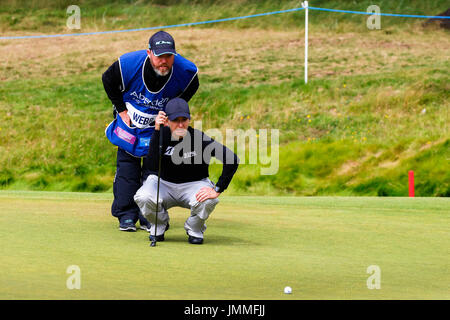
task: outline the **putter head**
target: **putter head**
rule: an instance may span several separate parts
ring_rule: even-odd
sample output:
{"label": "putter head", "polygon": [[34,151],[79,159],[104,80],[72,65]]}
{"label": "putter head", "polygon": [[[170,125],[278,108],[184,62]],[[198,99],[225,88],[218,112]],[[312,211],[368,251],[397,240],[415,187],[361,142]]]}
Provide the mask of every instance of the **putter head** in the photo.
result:
{"label": "putter head", "polygon": [[152,241],[150,244],[151,247],[155,247],[156,245],[156,241]]}

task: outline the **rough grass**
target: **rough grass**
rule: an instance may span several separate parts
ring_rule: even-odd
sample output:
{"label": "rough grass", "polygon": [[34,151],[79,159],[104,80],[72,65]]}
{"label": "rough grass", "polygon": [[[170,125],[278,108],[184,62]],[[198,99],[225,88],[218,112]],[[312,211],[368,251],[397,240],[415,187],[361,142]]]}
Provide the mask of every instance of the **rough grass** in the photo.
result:
{"label": "rough grass", "polygon": [[[134,28],[167,25],[219,19],[302,7],[300,3],[292,0],[279,2],[264,0],[157,0],[150,1],[118,0],[110,1],[100,0],[81,0],[76,3],[81,8],[82,28],[87,31]],[[16,33],[26,31],[37,32],[77,32],[66,29],[66,22],[68,15],[65,10],[73,3],[69,0],[1,0],[0,5],[0,28],[1,32]],[[448,9],[448,4],[446,0],[424,1],[413,0],[407,1],[398,1],[380,0],[376,3],[384,13],[418,14],[425,15],[436,15]],[[302,13],[296,12],[286,15],[271,15],[269,23],[265,17],[226,22],[217,26],[220,28],[227,27],[242,29],[253,27],[269,30],[271,29],[286,30],[301,26],[303,22]],[[321,29],[329,29],[339,33],[348,33],[348,23],[361,30],[366,26],[366,16],[315,11],[310,20],[315,27]],[[362,11],[366,11],[369,6],[374,4],[370,0],[352,1],[320,0],[309,1],[309,6]],[[383,17],[382,22],[390,26],[413,26],[418,20],[398,18]]]}
{"label": "rough grass", "polygon": [[[449,203],[448,199],[415,198],[275,197],[233,197],[221,196],[221,202],[209,219],[204,246],[192,246],[187,243],[183,225],[188,213],[183,209],[170,210],[171,228],[166,235],[166,241],[153,248],[149,248],[148,233],[143,231],[132,233],[119,232],[117,222],[109,213],[111,194],[1,191],[0,196],[0,244],[3,249],[0,299],[176,299],[180,300],[213,299],[295,300],[314,299],[448,299]],[[72,265],[77,265],[81,270],[81,290],[67,290],[66,283],[69,276],[65,271]],[[381,290],[368,290],[366,283],[368,278],[367,267],[377,265],[381,270]],[[293,287],[293,295],[282,294],[285,286]],[[18,216],[25,223],[17,223]]]}
{"label": "rough grass", "polygon": [[[260,165],[241,165],[229,192],[317,194],[405,195],[407,170],[417,170],[418,196],[448,195],[450,188],[448,182],[448,125],[449,91],[448,32],[433,28],[423,28],[420,21],[401,24],[383,19],[382,30],[370,31],[351,19],[339,18],[337,24],[344,29],[326,28],[319,21],[311,20],[309,58],[309,84],[303,84],[303,26],[301,13],[294,25],[289,15],[284,18],[286,27],[269,17],[264,18],[266,25],[224,25],[172,29],[179,52],[199,65],[201,87],[191,102],[194,120],[202,120],[203,129],[217,128],[223,132],[228,128],[247,130],[280,129],[280,170],[276,176],[260,176]],[[133,32],[125,34],[31,40],[9,40],[0,42],[0,188],[78,191],[102,191],[111,189],[114,172],[115,150],[104,137],[104,128],[111,120],[111,107],[101,85],[101,73],[121,54],[146,47],[149,32]],[[414,2],[411,8],[385,7],[393,12],[422,13],[430,14],[440,6],[425,8]],[[246,8],[229,14],[238,15],[257,8],[233,2],[231,9]],[[131,18],[135,9],[118,5],[109,11],[113,17],[118,14],[116,10],[126,10]],[[213,168],[211,174],[216,178],[221,168]],[[4,23],[0,23],[10,34],[15,32]],[[85,12],[89,21],[96,14]],[[314,17],[326,17],[322,13],[314,12]],[[328,7],[341,7],[331,1]],[[95,30],[86,26],[82,31]],[[110,27],[103,24],[96,29]]]}

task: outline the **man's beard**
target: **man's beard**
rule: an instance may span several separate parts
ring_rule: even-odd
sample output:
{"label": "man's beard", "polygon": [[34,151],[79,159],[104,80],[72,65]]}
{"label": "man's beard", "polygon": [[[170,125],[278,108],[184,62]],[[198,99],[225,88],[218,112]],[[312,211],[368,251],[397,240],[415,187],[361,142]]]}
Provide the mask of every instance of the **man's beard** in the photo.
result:
{"label": "man's beard", "polygon": [[158,76],[165,76],[169,74],[171,70],[172,69],[168,69],[166,72],[162,72],[158,69],[154,67],[153,68],[153,69]]}
{"label": "man's beard", "polygon": [[150,62],[153,69],[158,76],[166,76],[171,72],[171,68],[168,68],[167,71],[163,72],[159,70],[159,69],[155,67],[151,61],[150,59]]}

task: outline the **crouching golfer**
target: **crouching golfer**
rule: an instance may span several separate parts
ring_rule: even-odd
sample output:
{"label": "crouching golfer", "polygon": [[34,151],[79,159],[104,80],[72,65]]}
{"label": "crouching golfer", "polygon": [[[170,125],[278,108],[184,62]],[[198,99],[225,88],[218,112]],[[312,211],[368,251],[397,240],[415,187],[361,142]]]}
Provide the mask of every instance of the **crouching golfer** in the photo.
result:
{"label": "crouching golfer", "polygon": [[[169,101],[166,106],[165,112],[160,111],[155,120],[155,131],[151,138],[148,157],[144,160],[148,162],[149,174],[142,186],[135,194],[134,199],[142,213],[151,224],[150,241],[164,241],[164,233],[169,227],[169,218],[167,210],[176,206],[190,209],[190,215],[185,222],[184,227],[188,236],[188,242],[192,244],[202,244],[206,226],[205,222],[219,201],[218,197],[228,186],[238,167],[239,159],[230,149],[207,136],[203,132],[190,127],[190,115],[188,103],[179,97]],[[208,168],[211,157],[215,157],[223,163],[222,173],[215,185],[208,177]],[[158,212],[156,216],[156,207],[159,155],[159,136],[163,133]],[[155,224],[157,229],[155,234]]]}

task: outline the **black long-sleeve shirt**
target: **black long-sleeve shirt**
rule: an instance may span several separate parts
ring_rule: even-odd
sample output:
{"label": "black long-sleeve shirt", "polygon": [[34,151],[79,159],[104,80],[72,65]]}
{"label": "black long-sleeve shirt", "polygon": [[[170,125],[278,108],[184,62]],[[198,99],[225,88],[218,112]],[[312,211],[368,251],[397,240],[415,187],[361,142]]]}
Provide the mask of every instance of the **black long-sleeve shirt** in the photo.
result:
{"label": "black long-sleeve shirt", "polygon": [[[122,78],[119,61],[117,60],[103,73],[102,78],[103,85],[108,97],[111,101],[115,108],[115,111],[120,112],[127,110],[122,95],[123,88],[122,87]],[[169,79],[170,73],[166,76],[158,76],[151,66],[150,60],[146,58],[144,66],[144,80],[145,84],[149,90],[156,92],[160,90]],[[198,75],[196,74],[190,84],[180,96],[182,98],[186,101],[189,101],[199,88],[199,84]]]}
{"label": "black long-sleeve shirt", "polygon": [[[161,179],[175,183],[182,183],[200,180],[209,176],[209,164],[212,156],[223,162],[223,168],[222,173],[216,184],[223,192],[228,186],[239,165],[239,159],[235,153],[225,146],[206,135],[201,131],[188,127],[188,134],[180,140],[173,140],[171,136],[171,132],[169,127],[165,126],[163,130],[161,169]],[[143,166],[148,168],[146,176],[151,173],[157,175],[159,160],[159,143],[160,131],[155,130],[151,138],[148,156],[143,160],[147,162]]]}

